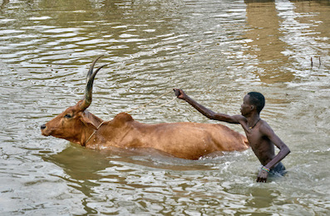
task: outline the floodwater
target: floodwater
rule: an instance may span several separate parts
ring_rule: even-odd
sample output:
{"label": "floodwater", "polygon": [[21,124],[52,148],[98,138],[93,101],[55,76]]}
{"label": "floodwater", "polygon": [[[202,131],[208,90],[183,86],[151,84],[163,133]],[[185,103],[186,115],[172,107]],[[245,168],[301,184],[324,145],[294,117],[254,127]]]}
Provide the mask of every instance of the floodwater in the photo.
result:
{"label": "floodwater", "polygon": [[[105,0],[101,1],[95,0],[0,0],[0,113],[1,121],[0,146],[0,215],[243,215],[330,215],[330,108],[330,15],[330,1],[313,1],[173,0]],[[266,184],[254,182],[260,165],[250,148],[243,152],[233,152],[194,161],[173,158],[151,152],[128,150],[100,151],[89,150],[63,140],[41,135],[39,127],[83,97],[86,73],[91,62],[99,55],[105,55],[97,65],[110,64],[98,74],[94,84],[94,100],[89,110],[104,120],[110,120],[118,113],[139,107],[175,87],[184,89],[191,97],[215,111],[238,115],[243,96],[250,91],[260,91],[266,96],[266,105],[261,117],[267,121],[292,151],[283,161],[289,173],[283,178],[271,179]],[[217,123],[206,118],[182,101],[177,100],[162,107],[135,110],[131,115],[138,121],[148,123],[191,121],[195,122]],[[162,105],[173,98],[174,94],[168,94],[157,99],[151,106]],[[240,127],[226,124],[235,130],[243,132]]]}

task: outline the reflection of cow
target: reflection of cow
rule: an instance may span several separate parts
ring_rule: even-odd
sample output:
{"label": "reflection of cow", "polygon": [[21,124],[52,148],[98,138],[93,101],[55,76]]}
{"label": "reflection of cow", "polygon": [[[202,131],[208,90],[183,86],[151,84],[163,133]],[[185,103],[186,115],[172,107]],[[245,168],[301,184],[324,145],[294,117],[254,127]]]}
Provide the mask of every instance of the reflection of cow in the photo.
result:
{"label": "reflection of cow", "polygon": [[185,122],[175,123],[145,124],[135,121],[132,116],[126,113],[120,113],[114,117],[112,121],[102,121],[102,120],[86,110],[90,105],[92,101],[92,91],[94,79],[98,72],[104,65],[93,72],[94,65],[99,58],[97,58],[92,64],[87,76],[87,83],[85,93],[85,98],[73,106],[68,108],[62,113],[41,127],[42,134],[46,136],[50,135],[58,138],[62,138],[89,148],[102,149],[113,146],[121,148],[150,148],[162,151],[176,157],[187,159],[197,159],[202,156],[218,151],[238,151],[248,149],[248,144],[247,139],[242,135],[220,124],[209,124]]}

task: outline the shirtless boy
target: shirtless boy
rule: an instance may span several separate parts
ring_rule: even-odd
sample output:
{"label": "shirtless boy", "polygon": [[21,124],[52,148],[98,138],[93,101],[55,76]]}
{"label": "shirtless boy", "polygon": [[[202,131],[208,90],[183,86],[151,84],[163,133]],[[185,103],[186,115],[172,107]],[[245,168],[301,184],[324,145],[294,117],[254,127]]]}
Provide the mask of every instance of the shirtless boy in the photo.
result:
{"label": "shirtless boy", "polygon": [[[240,124],[244,130],[247,138],[253,151],[261,163],[262,165],[256,180],[258,182],[266,182],[269,174],[278,174],[283,176],[286,172],[281,160],[287,156],[291,152],[287,146],[273,131],[266,121],[262,120],[260,117],[260,113],[265,104],[265,98],[261,93],[255,92],[251,92],[246,95],[243,100],[240,111],[241,111],[241,115],[229,115],[220,113],[216,113],[209,109],[201,105],[192,99],[181,89],[174,89],[175,93],[178,98],[186,101],[187,102],[205,116],[211,119],[236,124]],[[279,153],[275,155],[274,145],[280,149]]]}

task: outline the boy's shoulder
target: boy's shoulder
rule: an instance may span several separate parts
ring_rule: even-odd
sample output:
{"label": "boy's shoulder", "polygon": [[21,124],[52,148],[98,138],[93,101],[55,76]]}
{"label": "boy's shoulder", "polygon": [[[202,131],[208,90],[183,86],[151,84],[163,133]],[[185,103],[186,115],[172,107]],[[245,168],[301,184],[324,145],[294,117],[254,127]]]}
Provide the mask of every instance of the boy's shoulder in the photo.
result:
{"label": "boy's shoulder", "polygon": [[237,121],[241,123],[242,122],[247,122],[246,116],[245,118],[243,115],[233,115],[232,117],[236,119]]}
{"label": "boy's shoulder", "polygon": [[270,134],[274,133],[270,125],[264,120],[260,119],[260,123],[259,130],[260,132],[266,135],[270,135]]}

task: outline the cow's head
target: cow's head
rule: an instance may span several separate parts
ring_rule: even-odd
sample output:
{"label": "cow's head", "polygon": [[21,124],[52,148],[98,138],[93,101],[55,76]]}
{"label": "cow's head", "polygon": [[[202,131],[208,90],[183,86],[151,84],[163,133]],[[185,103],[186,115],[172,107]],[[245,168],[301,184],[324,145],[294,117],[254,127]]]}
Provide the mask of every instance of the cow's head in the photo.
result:
{"label": "cow's head", "polygon": [[85,92],[84,99],[79,101],[76,105],[68,108],[63,112],[47,123],[41,126],[42,135],[47,136],[53,136],[58,138],[62,138],[72,142],[77,143],[84,145],[87,138],[97,127],[102,121],[101,119],[90,113],[86,110],[90,105],[92,101],[92,92],[94,79],[99,70],[107,65],[103,65],[95,71],[93,71],[95,63],[101,56],[94,60],[87,74],[87,82]]}

